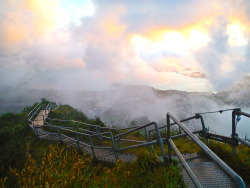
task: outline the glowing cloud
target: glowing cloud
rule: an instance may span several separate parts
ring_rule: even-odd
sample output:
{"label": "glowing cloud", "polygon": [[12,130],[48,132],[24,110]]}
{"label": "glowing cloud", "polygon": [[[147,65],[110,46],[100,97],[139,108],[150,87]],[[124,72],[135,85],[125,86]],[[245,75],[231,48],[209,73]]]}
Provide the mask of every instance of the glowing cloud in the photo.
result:
{"label": "glowing cloud", "polygon": [[142,53],[147,52],[155,53],[163,51],[165,51],[171,54],[182,55],[187,55],[194,51],[199,49],[207,45],[210,40],[208,34],[202,31],[194,29],[191,30],[182,32],[180,31],[165,30],[167,31],[154,31],[154,36],[150,35],[151,36],[142,36],[138,34],[133,35],[131,41],[137,50],[138,50]]}
{"label": "glowing cloud", "polygon": [[229,36],[228,41],[228,42],[230,45],[231,46],[246,46],[248,43],[248,36],[246,36],[247,32],[246,31],[246,27],[243,25],[239,23],[232,23],[227,26],[227,32]]}
{"label": "glowing cloud", "polygon": [[[148,84],[163,89],[180,89],[196,91],[213,91],[225,88],[241,77],[250,74],[249,62],[250,56],[249,50],[250,18],[249,10],[250,4],[248,0],[235,0],[222,1],[218,0],[204,1],[195,0],[185,1],[142,1],[138,0],[132,1],[108,0],[110,1],[94,0],[6,0],[0,2],[0,47],[1,85],[24,85],[32,87],[37,85],[39,75],[44,82],[47,78],[48,87],[61,86],[69,82],[64,80],[80,81],[71,88],[82,89],[103,89],[116,82],[128,84]],[[17,71],[10,71],[15,68],[21,71],[18,75]]]}

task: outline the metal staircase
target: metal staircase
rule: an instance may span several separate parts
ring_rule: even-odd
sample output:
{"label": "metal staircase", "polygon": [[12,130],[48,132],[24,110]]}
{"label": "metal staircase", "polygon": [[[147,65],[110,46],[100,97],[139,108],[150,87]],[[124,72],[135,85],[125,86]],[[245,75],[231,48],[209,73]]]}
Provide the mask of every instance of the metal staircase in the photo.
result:
{"label": "metal staircase", "polygon": [[[190,168],[195,175],[202,186],[203,187],[212,188],[210,187],[223,188],[227,187],[228,188],[233,187],[237,187],[233,181],[218,167],[215,162],[193,162],[189,161],[187,162]],[[182,172],[184,181],[185,181],[189,188],[190,187],[196,187],[195,185],[189,177],[186,171],[183,168]]]}
{"label": "metal staircase", "polygon": [[[195,116],[179,121],[172,115],[168,112],[166,117],[167,121],[167,125],[160,127],[154,122],[142,126],[120,129],[105,127],[69,120],[50,119],[48,115],[50,111],[56,108],[56,103],[46,103],[48,104],[39,103],[28,115],[28,124],[29,126],[39,138],[51,141],[59,141],[76,148],[88,154],[93,156],[94,160],[99,160],[109,162],[115,162],[119,159],[123,161],[129,162],[136,159],[136,155],[128,152],[129,150],[141,147],[148,147],[150,152],[154,152],[154,145],[159,145],[161,152],[161,156],[158,156],[166,163],[170,162],[174,159],[177,159],[182,169],[183,178],[188,187],[246,187],[241,177],[236,173],[216,155],[202,142],[194,135],[198,133],[205,138],[208,144],[208,139],[213,139],[213,138],[206,128],[203,120],[201,114],[196,114]],[[175,138],[184,137],[182,136],[188,137],[196,143],[203,151],[208,156],[204,158],[196,154],[188,156],[180,153],[174,142]],[[190,119],[201,119],[202,129],[199,131],[192,132],[186,128],[181,122],[192,120]],[[238,142],[241,142],[249,147],[249,143],[239,138],[234,128],[235,134],[232,138],[226,138],[227,142],[229,139],[233,147],[237,146]],[[143,131],[145,134],[145,140],[137,140],[126,138],[126,136],[137,131]],[[179,135],[170,135],[172,125],[177,125],[181,131]],[[233,121],[235,121],[235,115],[239,114],[250,118],[250,115],[237,109],[233,111]],[[57,126],[52,124],[51,122],[61,122],[65,126]],[[152,136],[153,132],[155,132],[157,138],[153,141]],[[167,145],[168,149],[167,155],[165,152],[164,145]],[[171,152],[173,149],[176,155],[172,156]],[[167,131],[160,131],[163,129],[167,129]],[[131,143],[128,145],[124,145],[124,143]]]}

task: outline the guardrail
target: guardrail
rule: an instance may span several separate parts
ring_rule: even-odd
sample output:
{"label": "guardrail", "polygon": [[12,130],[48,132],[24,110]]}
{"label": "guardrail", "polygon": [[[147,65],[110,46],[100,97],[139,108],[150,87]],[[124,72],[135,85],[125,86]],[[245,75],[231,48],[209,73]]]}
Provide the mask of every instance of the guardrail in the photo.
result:
{"label": "guardrail", "polygon": [[245,145],[249,147],[250,147],[250,143],[238,137],[238,133],[237,135],[236,130],[237,121],[241,120],[240,119],[240,116],[244,116],[250,118],[250,114],[246,113],[241,111],[241,109],[234,109],[232,112],[232,137],[235,141],[235,145],[233,143],[232,146],[232,151],[234,155],[236,152],[235,146],[237,146],[238,146],[238,142],[240,142]]}
{"label": "guardrail", "polygon": [[[201,121],[202,129],[197,131],[192,132],[193,134],[202,133],[204,136],[206,140],[206,144],[208,144],[208,137],[206,136],[208,132],[208,130],[205,126],[203,118],[201,115],[195,114],[197,115],[181,120],[180,121],[180,122],[184,122],[189,121],[195,119],[200,119]],[[148,137],[151,142],[152,139],[152,133],[155,132],[155,129],[153,129],[148,131]],[[186,133],[182,134],[181,134],[174,136],[174,138],[178,138],[183,137],[187,135]],[[160,129],[158,130],[166,128],[164,129],[166,129],[168,125],[165,125],[158,128]],[[176,123],[174,122],[169,125],[171,126],[176,125]],[[154,151],[153,145],[151,148],[151,151]]]}
{"label": "guardrail", "polygon": [[[236,130],[238,122],[240,121],[242,115],[243,116],[249,118],[250,118],[250,114],[246,113],[247,112],[242,112],[240,108],[234,108],[236,109],[232,109],[222,110],[213,112],[209,112],[199,113],[195,115],[197,115],[201,118],[202,118],[202,116],[201,114],[221,113],[225,111],[232,111],[232,130],[231,137],[224,136],[212,133],[204,132],[206,131],[200,132],[200,136],[204,137],[206,138],[206,142],[208,145],[208,139],[216,140],[217,141],[230,144],[232,148],[232,154],[235,155],[236,153],[236,146],[238,146],[239,142],[242,144],[247,145],[245,146],[250,147],[250,142],[248,142],[245,140],[239,137]],[[203,119],[201,119],[203,125],[203,130],[206,129],[205,126]]]}
{"label": "guardrail", "polygon": [[50,102],[46,104],[45,104],[42,102],[39,103],[29,112],[27,116],[28,122],[28,126],[32,129],[34,129],[35,122],[34,122],[37,117],[42,116],[43,120],[45,121],[44,115],[39,115],[40,111],[43,110],[44,110],[46,116],[48,115],[47,112],[52,109],[56,107],[55,103],[51,102]]}
{"label": "guardrail", "polygon": [[[114,137],[112,131],[105,132],[99,133],[101,132],[96,132],[81,128],[77,127],[77,131],[71,129],[76,129],[71,127],[65,127],[52,125],[50,124],[42,126],[45,128],[53,128],[57,130],[58,135],[63,136],[61,135],[68,136],[66,135],[61,133],[62,131],[66,131],[69,133],[75,133],[76,135],[75,141],[79,142],[79,135],[84,135],[89,137],[89,141],[87,145],[89,147],[92,149],[92,154],[95,159],[96,157],[94,149],[112,149],[114,153],[116,160],[120,159],[119,158],[118,152],[124,151],[130,149],[146,146],[158,143],[160,146],[163,158],[165,158],[165,154],[163,146],[163,141],[159,132],[157,124],[154,122],[147,124],[119,134],[116,134]],[[129,134],[145,128],[152,125],[157,129],[158,135],[158,139],[150,142],[146,140],[146,141],[133,140],[129,139],[124,139],[121,137]],[[111,140],[112,146],[113,147],[98,146],[94,145],[92,137],[98,137],[98,139],[107,139]],[[126,147],[122,147],[121,141],[126,142],[139,143],[139,144],[131,146]],[[111,136],[106,136],[104,135],[108,134]],[[85,131],[83,132],[78,132],[80,131]],[[114,130],[113,128],[110,130]],[[49,134],[48,132],[45,133]]]}
{"label": "guardrail", "polygon": [[[163,159],[165,160],[165,154],[163,144],[163,140],[162,140],[160,132],[156,122],[151,122],[151,123],[138,127],[137,127],[133,129],[117,135],[113,137],[116,139],[121,140],[121,137],[133,132],[137,131],[141,129],[145,129],[145,128],[153,125],[157,134],[158,138],[157,140],[151,141],[147,140],[146,142],[139,142],[142,144],[139,144],[122,148],[116,149],[118,151],[122,151],[126,150],[140,147],[149,146],[155,144],[159,144],[161,151]],[[122,139],[125,141],[131,141],[139,143],[137,142],[139,141],[131,140],[126,140]]]}
{"label": "guardrail", "polygon": [[[54,103],[45,104],[39,103],[27,116],[28,118],[29,126],[34,130],[35,134],[45,134],[53,136],[58,136],[59,140],[67,139],[76,144],[79,149],[83,146],[90,148],[92,154],[95,160],[98,158],[96,150],[100,149],[109,151],[108,155],[113,155],[117,161],[121,152],[136,148],[148,146],[150,151],[153,152],[153,145],[158,144],[160,148],[163,159],[166,163],[172,161],[171,149],[173,149],[177,155],[193,182],[198,187],[202,187],[198,180],[174,143],[172,139],[185,136],[189,137],[228,175],[235,182],[238,187],[246,187],[240,176],[229,167],[203,143],[193,134],[199,133],[206,138],[206,143],[208,143],[208,139],[210,139],[211,135],[206,128],[202,116],[199,114],[179,121],[169,113],[167,113],[167,125],[160,127],[159,128],[156,122],[152,122],[148,124],[140,126],[121,129],[107,127],[103,127],[77,121],[69,120],[51,119],[47,116],[49,111],[54,108]],[[185,122],[194,119],[200,119],[202,127],[202,129],[194,132],[189,131],[181,122]],[[144,130],[146,140],[136,140],[124,138],[126,136],[140,130]],[[43,119],[44,125],[42,127],[35,127],[35,120],[41,110],[45,110],[45,119]],[[242,115],[250,118],[250,115],[237,109],[238,110],[233,111],[233,122],[235,122],[236,116]],[[171,136],[170,126],[177,125],[181,131],[180,134]],[[71,126],[60,126],[52,125],[47,119],[52,122],[56,121],[64,123],[70,123]],[[103,139],[109,139],[109,145],[103,145],[94,143]],[[247,145],[246,141],[242,140],[235,132],[233,139]],[[162,138],[160,129],[167,128],[166,138]],[[166,141],[168,145],[168,155],[165,154],[164,147],[164,141]],[[123,147],[122,142],[136,143],[133,145]],[[156,139],[152,141],[152,132],[156,132]],[[147,128],[153,126],[153,129],[147,131]],[[171,118],[174,123],[169,123]],[[234,128],[236,133],[236,124]],[[46,130],[50,128],[50,132]]]}
{"label": "guardrail", "polygon": [[185,126],[172,115],[168,112],[166,116],[167,122],[167,132],[168,152],[168,158],[170,162],[172,160],[172,156],[171,152],[172,148],[176,153],[188,174],[195,185],[197,187],[202,187],[202,186],[183,157],[174,143],[170,134],[170,128],[171,124],[170,123],[170,119],[172,119],[187,135],[190,138],[201,148],[206,155],[207,155],[231,178],[239,188],[244,188],[245,186],[244,182],[240,176],[236,173],[225,163],[215,154],[203,143],[196,137],[192,134],[192,132],[188,130]]}

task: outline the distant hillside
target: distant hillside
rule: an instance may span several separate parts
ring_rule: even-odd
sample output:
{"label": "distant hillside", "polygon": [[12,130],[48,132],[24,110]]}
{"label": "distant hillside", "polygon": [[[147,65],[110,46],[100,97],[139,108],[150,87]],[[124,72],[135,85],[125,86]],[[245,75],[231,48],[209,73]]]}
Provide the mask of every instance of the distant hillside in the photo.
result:
{"label": "distant hillside", "polygon": [[35,102],[40,100],[42,98],[52,99],[56,99],[58,95],[58,92],[51,90],[43,90],[33,89],[22,87],[14,87],[16,88],[10,87],[0,87],[0,94],[1,92],[0,99],[0,115],[6,112],[12,112],[16,113],[21,111],[24,107],[31,105]]}
{"label": "distant hillside", "polygon": [[213,110],[217,110],[227,105],[238,107],[250,107],[250,76],[244,78],[241,82],[226,90],[216,93],[192,92],[173,90],[159,90],[149,86],[139,85],[114,84],[109,90],[101,91],[64,91],[31,89],[23,87],[11,88],[10,87],[0,88],[0,114],[7,112],[20,112],[24,107],[33,103],[44,97],[58,103],[66,103],[71,105],[76,108],[81,110],[90,117],[99,116],[105,121],[111,124],[115,123],[128,125],[136,118],[146,117],[150,120],[155,120],[160,121],[164,117],[166,112],[170,111],[177,115],[180,119],[186,117],[198,112]]}

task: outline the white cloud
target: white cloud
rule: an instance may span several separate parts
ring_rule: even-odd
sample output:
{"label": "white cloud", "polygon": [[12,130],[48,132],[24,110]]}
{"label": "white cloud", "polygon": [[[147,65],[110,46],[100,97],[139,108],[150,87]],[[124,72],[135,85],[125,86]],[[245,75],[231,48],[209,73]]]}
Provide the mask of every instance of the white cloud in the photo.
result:
{"label": "white cloud", "polygon": [[[0,55],[1,75],[0,83],[6,85],[24,85],[32,87],[37,86],[39,81],[43,84],[45,80],[49,87],[67,88],[70,84],[70,89],[94,89],[105,88],[110,84],[117,82],[139,84],[149,84],[163,89],[174,88],[189,90],[219,90],[230,85],[233,81],[250,72],[248,59],[250,55],[247,39],[249,32],[249,13],[245,5],[249,5],[248,1],[240,0],[235,8],[233,1],[222,2],[218,0],[206,1],[191,0],[186,2],[180,1],[136,1],[90,1],[80,4],[65,0],[61,2],[56,0],[50,2],[41,0],[28,1],[0,1],[0,38],[2,42],[0,46],[1,51]],[[165,31],[164,40],[159,40],[157,31]],[[242,26],[228,26],[238,19]],[[199,78],[190,75],[205,75]],[[72,11],[73,7],[77,7],[76,13]],[[157,33],[151,36],[152,31]]]}

